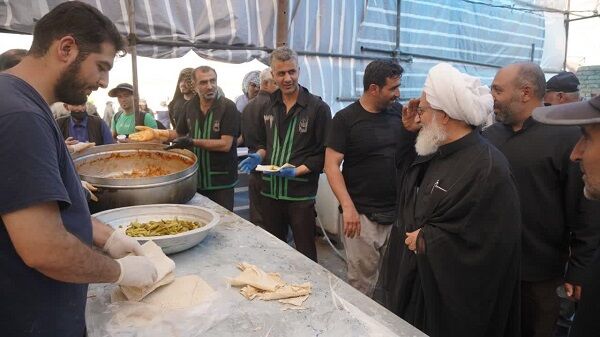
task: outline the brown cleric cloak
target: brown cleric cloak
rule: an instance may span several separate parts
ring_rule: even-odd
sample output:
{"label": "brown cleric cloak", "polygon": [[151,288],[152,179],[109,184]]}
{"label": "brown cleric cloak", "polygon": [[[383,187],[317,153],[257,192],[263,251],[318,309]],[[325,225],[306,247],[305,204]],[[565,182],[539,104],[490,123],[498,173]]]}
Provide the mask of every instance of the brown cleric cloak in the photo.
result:
{"label": "brown cleric cloak", "polygon": [[[443,146],[433,155],[417,158],[404,172],[399,191],[399,218],[392,231],[380,278],[380,284],[383,288],[384,304],[392,311],[432,337],[467,337],[520,336],[520,216],[518,195],[506,158],[475,131],[458,140]],[[420,228],[418,254],[408,250],[404,242],[406,232],[412,232]]]}

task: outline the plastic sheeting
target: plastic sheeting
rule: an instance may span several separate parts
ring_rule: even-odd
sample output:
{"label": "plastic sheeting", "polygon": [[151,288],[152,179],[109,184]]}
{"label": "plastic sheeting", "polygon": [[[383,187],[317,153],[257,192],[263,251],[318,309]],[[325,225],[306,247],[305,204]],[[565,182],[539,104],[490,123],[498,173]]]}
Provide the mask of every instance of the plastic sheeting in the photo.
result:
{"label": "plastic sheeting", "polygon": [[[542,0],[512,1],[402,0],[400,13],[400,52],[413,56],[413,62],[401,64],[406,69],[401,88],[401,100],[418,96],[429,68],[438,62],[431,58],[444,58],[456,60],[452,64],[461,70],[480,77],[484,83],[490,84],[497,67],[514,62],[530,60],[533,46],[533,60],[554,69],[558,64],[560,39],[554,40],[557,34],[552,33],[552,48],[545,48],[549,40],[545,35],[547,21],[542,12],[516,10],[491,6],[505,3],[523,7],[529,4],[544,5]],[[275,41],[277,0],[135,0],[136,33],[139,38],[148,40],[204,43],[251,48],[275,48]],[[361,50],[362,47],[393,51],[396,45],[397,0],[370,0],[366,1],[344,0],[329,1],[315,0],[289,0],[290,26],[289,45],[297,51],[369,56],[381,58],[390,57],[390,53],[374,53]],[[362,73],[369,60],[342,57],[300,56],[300,83],[327,101],[334,113],[349,103],[345,98],[357,98],[362,92]],[[34,21],[63,0],[2,0],[0,4],[0,29],[28,33],[32,32]],[[266,61],[267,53],[256,50],[219,50],[193,49],[199,56],[219,61],[239,63],[258,58]],[[130,33],[125,0],[104,1],[98,0],[85,0],[111,18],[124,35]],[[182,56],[193,48],[164,46],[138,45],[138,55],[159,58],[169,58]],[[564,0],[546,0],[557,6],[564,4]],[[467,62],[485,64],[490,66],[471,65]]]}

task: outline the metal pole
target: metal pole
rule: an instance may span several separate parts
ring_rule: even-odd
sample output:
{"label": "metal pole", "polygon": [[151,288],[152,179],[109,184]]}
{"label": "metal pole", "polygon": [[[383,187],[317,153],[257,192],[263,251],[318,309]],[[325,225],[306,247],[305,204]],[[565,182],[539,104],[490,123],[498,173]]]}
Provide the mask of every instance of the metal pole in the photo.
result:
{"label": "metal pole", "polygon": [[534,62],[535,50],[535,44],[533,43],[531,44],[531,48],[530,61],[533,62]]}
{"label": "metal pole", "polygon": [[132,61],[133,86],[134,92],[134,113],[137,113],[139,110],[139,101],[138,82],[137,59],[137,49],[135,14],[134,0],[127,0],[127,11],[129,24],[129,28],[130,32],[128,37],[129,45],[129,50],[131,55]]}
{"label": "metal pole", "polygon": [[569,18],[570,5],[571,1],[569,0],[568,0],[567,5],[567,10],[565,14],[565,50],[563,66],[563,70],[567,71],[566,70],[567,62],[568,48],[569,28],[570,21]]}
{"label": "metal pole", "polygon": [[401,11],[401,0],[397,0],[397,9],[396,28],[396,40],[395,51],[399,53],[400,51],[400,37]]}
{"label": "metal pole", "polygon": [[277,15],[277,23],[276,38],[276,47],[288,46],[288,37],[289,33],[288,20],[288,12],[289,0],[278,0]]}

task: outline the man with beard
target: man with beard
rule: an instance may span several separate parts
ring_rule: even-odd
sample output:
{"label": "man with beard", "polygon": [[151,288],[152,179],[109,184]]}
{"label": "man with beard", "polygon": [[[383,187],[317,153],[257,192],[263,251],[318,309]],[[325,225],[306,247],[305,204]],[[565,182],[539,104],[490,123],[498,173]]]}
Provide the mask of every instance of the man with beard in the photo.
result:
{"label": "man with beard", "polygon": [[[328,136],[325,158],[325,170],[330,185],[340,204],[340,219],[344,234],[344,244],[346,255],[348,283],[368,296],[372,296],[377,281],[381,258],[386,248],[391,226],[396,217],[396,152],[399,140],[404,134],[401,121],[402,106],[395,103],[400,95],[399,87],[403,68],[393,61],[372,61],[366,68],[363,79],[364,91],[360,99],[334,115]],[[343,160],[343,171],[339,171]]]}
{"label": "man with beard", "polygon": [[568,297],[578,301],[585,268],[591,261],[598,244],[598,231],[596,225],[600,220],[600,204],[585,199],[582,192],[583,186],[580,168],[569,160],[569,155],[580,134],[576,127],[543,125],[530,118],[534,108],[542,106],[545,93],[545,77],[539,66],[532,63],[519,63],[507,66],[499,70],[494,79],[492,89],[496,118],[499,122],[486,129],[484,134],[508,159],[515,178],[521,203],[522,251],[521,298],[522,336],[535,336],[546,337],[552,335],[559,312],[559,298],[556,291],[561,284]]}
{"label": "man with beard", "polygon": [[70,112],[70,116],[62,117],[57,120],[57,123],[65,140],[72,139],[82,143],[92,142],[96,145],[114,144],[114,140],[108,127],[104,121],[99,117],[88,114],[86,110],[86,104],[80,105],[76,105],[64,104],[65,108]]}
{"label": "man with beard", "polygon": [[[260,72],[260,90],[257,96],[248,103],[244,109],[241,117],[242,121],[241,126],[242,136],[245,144],[251,153],[256,152],[259,141],[257,139],[259,133],[258,129],[262,127],[264,123],[263,114],[268,107],[271,101],[270,96],[277,88],[272,76],[270,67]],[[249,195],[250,221],[254,224],[263,227],[262,210],[260,203],[263,197],[260,193],[262,182],[262,173],[253,170],[250,174],[248,186],[249,188],[248,197]]]}
{"label": "man with beard", "polygon": [[185,148],[193,150],[199,160],[198,179],[198,192],[229,210],[233,212],[234,202],[234,186],[238,183],[237,162],[237,149],[235,140],[240,134],[240,114],[233,102],[219,93],[216,72],[213,68],[206,66],[200,66],[193,71],[196,95],[184,106],[184,114],[179,119],[175,130],[158,130],[146,127],[137,127],[138,132],[129,136],[132,141],[159,141],[163,142],[173,140],[173,145],[168,148]]}
{"label": "man with beard", "polygon": [[248,172],[254,169],[264,160],[265,164],[282,167],[285,163],[291,165],[271,173],[262,174],[263,183],[262,188],[264,217],[263,221],[265,229],[282,241],[286,241],[289,226],[291,227],[296,248],[299,252],[317,262],[317,253],[314,239],[316,222],[315,203],[319,177],[324,165],[325,140],[332,114],[327,104],[298,84],[299,72],[297,53],[286,47],[280,47],[273,51],[270,58],[272,74],[279,89],[271,95],[271,102],[263,117],[264,125],[259,131],[257,152],[250,154],[239,166],[242,171]]}
{"label": "man with beard", "polygon": [[387,293],[386,306],[403,318],[432,337],[495,336],[513,337],[519,335],[519,279],[520,239],[518,195],[506,160],[501,153],[480,136],[477,127],[483,124],[492,109],[492,98],[487,87],[481,85],[478,79],[462,73],[444,62],[430,69],[420,100],[411,100],[403,112],[403,120],[408,131],[420,128],[415,146],[418,156],[406,170],[400,183],[398,205],[398,224],[393,227],[382,273],[383,286]]}
{"label": "man with beard", "polygon": [[79,337],[85,335],[85,309],[88,283],[98,282],[134,286],[148,286],[156,281],[157,269],[146,256],[128,255],[143,253],[137,241],[90,217],[89,211],[77,172],[49,108],[49,104],[60,101],[75,105],[85,104],[88,95],[99,87],[106,87],[116,52],[124,49],[122,38],[113,23],[92,6],[76,1],[59,4],[36,23],[33,34],[33,42],[27,56],[17,65],[0,76],[0,163],[0,241],[0,332],[6,336],[46,336]]}
{"label": "man with beard", "polygon": [[[571,152],[570,159],[579,163],[583,173],[584,189],[584,194],[587,199],[600,200],[600,96],[589,101],[545,108],[536,108],[533,112],[533,118],[543,123],[554,125],[581,125],[582,135]],[[600,311],[600,255],[597,250],[595,259],[586,272],[581,292],[581,298],[569,337],[587,337],[596,336],[600,330],[600,321],[597,316]]]}

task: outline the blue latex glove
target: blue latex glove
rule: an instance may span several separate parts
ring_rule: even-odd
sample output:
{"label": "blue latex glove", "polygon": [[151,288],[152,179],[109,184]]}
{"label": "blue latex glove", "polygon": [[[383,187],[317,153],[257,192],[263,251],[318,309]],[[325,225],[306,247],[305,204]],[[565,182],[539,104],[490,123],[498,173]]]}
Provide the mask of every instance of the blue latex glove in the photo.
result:
{"label": "blue latex glove", "polygon": [[287,178],[291,178],[296,176],[296,168],[292,167],[287,167],[280,169],[278,172],[274,172],[273,175],[274,175]]}
{"label": "blue latex glove", "polygon": [[246,159],[239,163],[238,168],[241,172],[246,173],[248,173],[256,168],[256,166],[260,164],[261,160],[260,154],[256,153],[250,153]]}

